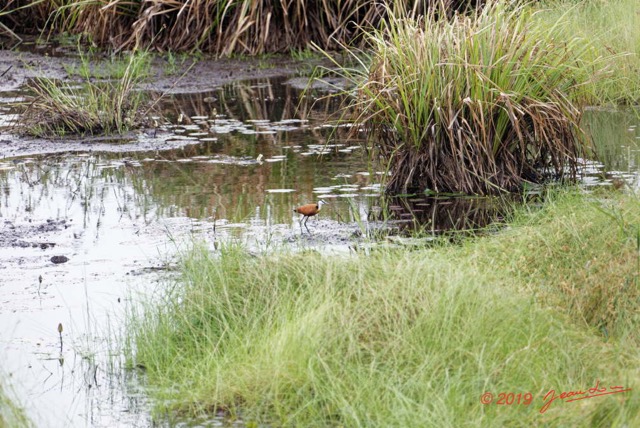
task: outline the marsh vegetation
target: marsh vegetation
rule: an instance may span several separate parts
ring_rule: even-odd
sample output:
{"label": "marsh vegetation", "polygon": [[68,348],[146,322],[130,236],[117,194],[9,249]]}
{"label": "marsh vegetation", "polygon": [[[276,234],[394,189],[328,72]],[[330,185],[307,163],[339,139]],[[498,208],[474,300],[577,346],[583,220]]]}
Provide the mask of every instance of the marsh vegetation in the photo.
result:
{"label": "marsh vegetation", "polygon": [[[358,0],[310,2],[299,0],[285,2],[256,0],[201,0],[191,1],[161,0],[156,1],[104,0],[9,0],[3,10],[13,12],[1,18],[16,32],[39,32],[44,30],[44,35],[68,34],[81,35],[91,42],[116,51],[144,47],[162,51],[202,51],[224,56],[239,54],[252,55],[306,50],[312,43],[326,49],[340,49],[346,45],[362,44],[363,29],[376,27],[386,16],[387,10],[379,3],[369,0]],[[408,6],[417,11],[423,11],[435,4],[444,5],[449,11],[462,10],[478,2],[475,0],[418,0],[408,2]]]}
{"label": "marsh vegetation", "polygon": [[[181,260],[182,277],[139,307],[130,306],[125,339],[129,369],[143,371],[159,415],[196,417],[218,414],[250,424],[278,426],[640,426],[639,344],[640,206],[636,186],[623,186],[626,192],[535,188],[543,197],[508,211],[481,234],[420,235],[410,245],[353,245],[348,255],[332,256],[317,251],[269,250],[258,256],[240,244],[196,245]],[[73,34],[125,58],[126,65],[114,80],[96,76],[89,66],[71,70],[88,86],[37,78],[30,87],[36,95],[26,119],[35,135],[121,133],[140,122],[141,92],[136,90],[147,64],[143,52],[155,50],[168,55],[167,65],[177,68],[176,52],[204,52],[225,56],[291,51],[302,58],[312,50],[349,49],[353,54],[353,69],[337,62],[323,77],[346,76],[357,88],[346,93],[358,119],[332,136],[349,129],[369,134],[370,170],[380,174],[389,193],[436,194],[497,194],[520,191],[548,180],[573,181],[592,153],[590,130],[584,127],[585,106],[635,104],[640,97],[638,1],[489,1],[480,9],[474,1],[368,2],[161,1],[147,2],[89,0],[56,2],[12,0],[0,13],[1,23],[17,33],[31,27],[46,34]],[[204,218],[201,228],[216,230],[216,216],[264,222],[267,235],[272,217],[288,220],[296,197],[266,191],[298,186],[307,198],[338,189],[354,192],[355,184],[320,188],[313,176],[328,180],[347,177],[328,163],[306,161],[307,169],[286,162],[286,156],[328,154],[322,144],[333,138],[298,114],[320,108],[322,114],[334,111],[336,96],[310,106],[301,101],[276,108],[272,86],[261,82],[231,94],[221,90],[174,108],[175,129],[199,146],[121,162],[145,204],[177,182],[164,203],[166,210]],[[598,383],[624,386],[625,392],[573,403],[558,400],[543,413],[546,393],[589,389]],[[509,406],[487,405],[480,401],[486,392],[531,395],[529,404]],[[308,136],[303,140],[278,140],[292,116]],[[428,212],[417,196],[418,211],[451,220],[454,203]],[[225,139],[224,159],[211,132],[254,134],[249,142],[235,134]],[[335,160],[351,148],[347,143],[334,147]],[[132,199],[121,198],[117,208],[126,214]],[[484,215],[472,215],[470,223],[486,225]],[[261,167],[262,154],[272,154],[270,167]],[[214,98],[225,111],[220,117],[210,104]],[[186,167],[163,166],[170,160],[186,161]],[[241,105],[250,113],[234,114],[232,105]],[[359,222],[352,205],[342,207]]]}
{"label": "marsh vegetation", "polygon": [[58,79],[39,77],[30,82],[29,86],[33,95],[22,117],[20,128],[26,133],[41,137],[58,137],[65,136],[119,134],[141,126],[148,118],[149,113],[148,94],[139,90],[138,86],[142,81],[149,66],[149,58],[147,52],[134,52],[116,60],[113,70],[116,76],[96,76],[96,72],[91,66],[87,54],[80,54],[80,67],[71,71],[70,75],[78,74],[80,81],[62,81]]}

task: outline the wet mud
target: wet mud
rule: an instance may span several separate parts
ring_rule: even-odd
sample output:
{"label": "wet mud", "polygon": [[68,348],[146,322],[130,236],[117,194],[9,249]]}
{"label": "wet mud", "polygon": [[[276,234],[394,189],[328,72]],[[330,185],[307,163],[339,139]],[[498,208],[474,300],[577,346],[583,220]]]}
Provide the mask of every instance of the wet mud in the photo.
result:
{"label": "wet mud", "polygon": [[57,220],[51,219],[43,223],[37,224],[25,224],[17,225],[6,219],[0,228],[0,247],[38,248],[43,249],[53,248],[56,244],[52,240],[56,233],[68,227],[65,220]]}

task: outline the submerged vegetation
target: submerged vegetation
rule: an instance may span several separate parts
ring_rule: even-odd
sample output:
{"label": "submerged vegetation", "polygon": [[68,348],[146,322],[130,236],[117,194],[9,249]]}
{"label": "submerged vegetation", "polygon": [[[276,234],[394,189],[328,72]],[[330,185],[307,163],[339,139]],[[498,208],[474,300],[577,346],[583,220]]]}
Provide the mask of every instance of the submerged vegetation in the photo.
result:
{"label": "submerged vegetation", "polygon": [[[640,423],[640,368],[639,270],[640,203],[636,197],[614,194],[602,198],[564,191],[550,197],[541,210],[520,210],[501,233],[453,245],[443,244],[421,249],[380,249],[345,257],[323,256],[314,252],[253,257],[240,248],[227,246],[217,256],[197,249],[185,258],[182,284],[168,289],[164,297],[133,317],[130,330],[133,347],[132,362],[145,368],[159,406],[190,414],[223,410],[248,422],[298,426],[601,426],[634,426]],[[622,385],[632,391],[573,403],[556,400],[542,413],[548,391],[578,391],[596,385]],[[485,392],[531,394],[529,405],[503,406],[482,404],[480,398]]]}
{"label": "submerged vegetation", "polygon": [[38,136],[53,136],[122,133],[139,125],[144,120],[143,107],[148,95],[136,88],[147,71],[149,61],[148,54],[144,52],[136,52],[127,55],[119,62],[122,66],[112,68],[119,73],[117,79],[107,79],[95,80],[88,58],[82,55],[80,65],[76,71],[82,80],[81,84],[74,81],[61,81],[49,78],[36,78],[29,85],[34,94],[34,98],[28,106],[24,114],[22,127],[27,133]]}

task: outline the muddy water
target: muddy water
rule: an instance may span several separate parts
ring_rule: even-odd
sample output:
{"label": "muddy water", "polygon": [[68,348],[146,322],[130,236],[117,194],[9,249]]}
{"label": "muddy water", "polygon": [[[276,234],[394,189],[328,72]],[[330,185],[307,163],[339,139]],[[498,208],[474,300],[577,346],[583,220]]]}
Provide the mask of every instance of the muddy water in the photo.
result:
{"label": "muddy water", "polygon": [[[162,102],[158,127],[109,145],[108,151],[74,142],[58,142],[60,146],[45,151],[49,154],[0,160],[0,353],[3,382],[11,384],[37,426],[148,426],[152,422],[136,371],[126,371],[119,350],[125,310],[139,294],[152,295],[173,275],[177,257],[197,239],[214,249],[218,243],[236,239],[256,252],[282,247],[344,252],[384,222],[398,228],[418,222],[429,230],[455,229],[484,226],[495,217],[495,203],[490,199],[411,196],[380,202],[380,173],[369,169],[358,140],[348,125],[328,126],[341,107],[337,99],[316,101],[317,92],[301,98],[299,83],[282,78],[235,83],[207,93],[170,95]],[[585,162],[585,184],[602,185],[620,177],[637,186],[640,137],[638,117],[630,113],[589,111],[584,122],[592,129],[603,163]],[[309,220],[310,234],[302,230],[291,208],[322,197],[330,203],[317,219]],[[0,105],[0,128],[15,119],[12,108]],[[0,101],[12,101],[20,92],[0,97]],[[144,151],[129,151],[142,139]],[[69,259],[59,264],[51,262],[56,255]],[[58,332],[58,323],[63,325],[62,341]],[[605,167],[617,172],[603,174]]]}

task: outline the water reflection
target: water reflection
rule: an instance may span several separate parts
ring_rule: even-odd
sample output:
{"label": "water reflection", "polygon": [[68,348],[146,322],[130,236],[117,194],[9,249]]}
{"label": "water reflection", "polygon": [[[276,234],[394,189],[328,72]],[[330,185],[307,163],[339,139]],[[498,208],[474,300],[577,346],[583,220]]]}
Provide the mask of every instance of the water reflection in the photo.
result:
{"label": "water reflection", "polygon": [[[513,198],[506,196],[502,198],[497,197],[425,196],[421,197],[413,196],[400,198],[396,197],[385,198],[387,218],[391,221],[401,221],[401,229],[405,229],[409,232],[417,231],[438,234],[449,231],[476,231],[486,227],[493,223],[500,222],[505,213],[511,210],[513,206]],[[372,217],[384,215],[384,211],[374,211]]]}
{"label": "water reflection", "polygon": [[[142,396],[124,392],[134,375],[123,370],[120,357],[112,354],[119,347],[115,339],[122,328],[120,321],[124,316],[124,302],[137,290],[153,289],[158,277],[129,275],[151,266],[161,266],[164,262],[151,252],[158,251],[163,238],[157,229],[146,231],[142,205],[133,203],[133,192],[125,186],[118,185],[114,175],[104,174],[104,165],[88,157],[73,157],[73,163],[61,156],[45,159],[25,159],[18,162],[2,162],[0,177],[1,198],[0,205],[0,326],[2,370],[9,375],[36,426],[148,426],[149,418]],[[58,265],[51,262],[52,257],[61,255],[69,258],[68,262]]]}
{"label": "water reflection", "polygon": [[[636,180],[640,158],[640,109],[625,108],[612,110],[600,109],[592,109],[585,112],[581,125],[592,137],[599,162],[596,165],[599,170],[599,177],[602,183],[611,183],[612,179],[616,177],[624,179],[632,184]],[[598,175],[591,169],[592,177],[589,182],[597,182]]]}

